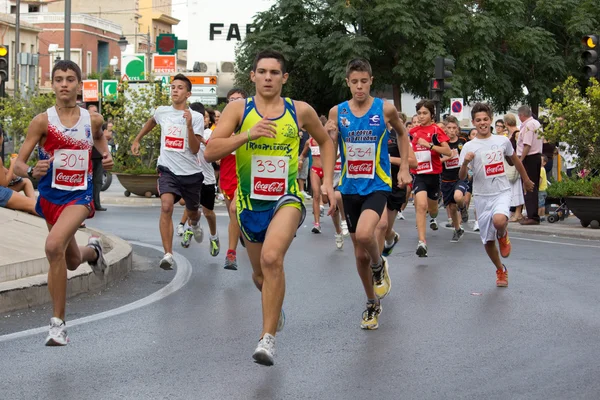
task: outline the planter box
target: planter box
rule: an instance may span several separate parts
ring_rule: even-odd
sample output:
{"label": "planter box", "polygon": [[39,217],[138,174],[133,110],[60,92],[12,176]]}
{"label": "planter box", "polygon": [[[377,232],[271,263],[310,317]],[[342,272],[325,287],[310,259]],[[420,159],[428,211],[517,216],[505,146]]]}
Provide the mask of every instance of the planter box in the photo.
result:
{"label": "planter box", "polygon": [[585,227],[590,226],[595,229],[600,228],[600,198],[596,197],[586,197],[570,196],[565,198],[568,207],[573,213],[581,221],[581,225]]}
{"label": "planter box", "polygon": [[134,174],[114,173],[118,176],[119,181],[125,189],[124,195],[128,197],[132,194],[148,198],[154,196],[158,197],[158,190],[157,186],[158,174],[140,174],[138,175]]}

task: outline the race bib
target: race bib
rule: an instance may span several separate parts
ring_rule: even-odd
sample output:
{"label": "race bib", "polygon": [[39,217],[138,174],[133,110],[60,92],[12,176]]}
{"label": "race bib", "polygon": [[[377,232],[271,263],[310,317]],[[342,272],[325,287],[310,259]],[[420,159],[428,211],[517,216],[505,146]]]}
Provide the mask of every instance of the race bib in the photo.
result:
{"label": "race bib", "polygon": [[186,147],[187,131],[186,125],[182,124],[170,124],[166,126],[165,139],[164,149],[167,151],[184,152]]}
{"label": "race bib", "polygon": [[342,166],[341,161],[337,160],[339,161],[336,161],[334,169],[334,172],[340,172],[342,170]]}
{"label": "race bib", "polygon": [[289,160],[287,157],[253,155],[252,159],[251,180],[252,184],[250,197],[253,199],[263,200],[276,201],[287,192]]}
{"label": "race bib", "polygon": [[310,146],[312,156],[320,156],[320,147],[318,146]]}
{"label": "race bib", "polygon": [[448,169],[454,169],[459,168],[459,156],[457,155],[446,161],[445,162],[445,168]]}
{"label": "race bib", "polygon": [[504,152],[501,150],[491,150],[482,152],[482,155],[481,155],[484,168],[485,178],[490,179],[501,176],[505,176],[504,157]]}
{"label": "race bib", "polygon": [[51,187],[56,189],[68,191],[87,190],[88,186],[87,180],[89,165],[89,150],[64,150],[55,150],[54,156]]}
{"label": "race bib", "polygon": [[362,178],[373,179],[375,167],[375,144],[373,143],[366,144],[348,143],[347,146],[347,178],[351,178],[355,179]]}
{"label": "race bib", "polygon": [[420,151],[415,151],[415,156],[418,162],[417,174],[425,174],[433,172],[433,168],[431,156],[431,150],[422,150]]}

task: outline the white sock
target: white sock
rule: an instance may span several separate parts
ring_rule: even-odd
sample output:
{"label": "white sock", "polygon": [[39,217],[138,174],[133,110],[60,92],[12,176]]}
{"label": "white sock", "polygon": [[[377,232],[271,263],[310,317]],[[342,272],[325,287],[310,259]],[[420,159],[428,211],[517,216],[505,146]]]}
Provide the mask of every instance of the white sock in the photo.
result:
{"label": "white sock", "polygon": [[215,236],[211,235],[210,236],[210,240],[215,240],[219,238],[218,233],[217,231],[217,234],[213,235]]}

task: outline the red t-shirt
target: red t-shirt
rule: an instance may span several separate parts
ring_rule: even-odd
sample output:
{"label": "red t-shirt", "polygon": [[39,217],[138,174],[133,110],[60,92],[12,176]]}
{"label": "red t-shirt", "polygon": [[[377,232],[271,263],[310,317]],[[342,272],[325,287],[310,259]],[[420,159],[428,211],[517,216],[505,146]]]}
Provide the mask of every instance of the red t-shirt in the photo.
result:
{"label": "red t-shirt", "polygon": [[233,193],[237,188],[236,158],[234,154],[230,154],[223,158],[220,163],[220,174],[219,183],[222,190],[225,191],[228,196],[232,196]]}
{"label": "red t-shirt", "polygon": [[439,153],[428,148],[418,144],[418,140],[421,138],[425,139],[428,143],[433,143],[437,145],[444,142],[448,142],[449,138],[443,130],[435,124],[433,124],[426,126],[416,126],[410,130],[410,134],[412,137],[412,144],[418,163],[418,168],[410,171],[414,174],[441,174],[443,169]]}

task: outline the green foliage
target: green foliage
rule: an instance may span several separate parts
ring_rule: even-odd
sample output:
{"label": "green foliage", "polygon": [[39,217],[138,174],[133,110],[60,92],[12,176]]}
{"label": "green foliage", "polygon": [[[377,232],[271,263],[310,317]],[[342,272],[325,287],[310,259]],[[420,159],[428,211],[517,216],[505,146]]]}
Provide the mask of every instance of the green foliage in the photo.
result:
{"label": "green foliage", "polygon": [[569,77],[563,84],[555,88],[553,92],[553,99],[546,100],[550,122],[544,131],[544,136],[551,142],[564,142],[571,146],[569,150],[578,156],[578,167],[587,170],[600,170],[600,83],[593,78],[585,91],[586,98],[582,95],[581,88],[575,78]]}
{"label": "green foliage", "polygon": [[565,175],[563,175],[563,179],[560,181],[552,183],[547,190],[548,196],[555,198],[561,198],[571,196],[600,197],[600,177],[587,178],[583,179],[573,179],[569,178]]}
{"label": "green foliage", "polygon": [[134,88],[133,84],[124,83],[122,88],[115,102],[103,102],[103,113],[105,120],[113,120],[113,129],[114,139],[118,149],[114,158],[115,164],[114,170],[118,172],[140,174],[155,173],[160,149],[161,131],[158,125],[142,139],[140,146],[140,157],[133,156],[130,149],[132,142],[143,126],[152,115],[155,108],[170,104],[170,97],[167,88],[163,88],[158,81]]}
{"label": "green foliage", "polygon": [[92,80],[100,80],[98,81],[107,80],[111,80],[115,79],[115,75],[111,67],[107,67],[101,72],[95,71],[87,75],[87,79]]}

